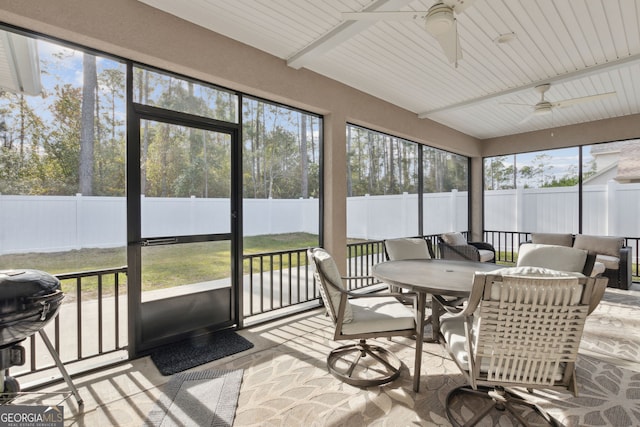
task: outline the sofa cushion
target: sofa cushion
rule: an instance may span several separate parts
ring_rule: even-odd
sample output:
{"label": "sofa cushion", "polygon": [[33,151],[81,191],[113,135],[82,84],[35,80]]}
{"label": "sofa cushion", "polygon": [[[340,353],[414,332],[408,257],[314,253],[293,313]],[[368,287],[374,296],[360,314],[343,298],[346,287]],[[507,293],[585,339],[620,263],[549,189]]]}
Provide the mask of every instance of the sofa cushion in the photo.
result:
{"label": "sofa cushion", "polygon": [[480,262],[489,262],[493,260],[494,258],[494,252],[490,250],[483,249],[479,249],[478,252],[479,252]]}
{"label": "sofa cushion", "polygon": [[585,250],[562,246],[541,244],[525,243],[520,246],[518,254],[517,266],[541,267],[559,271],[582,272],[585,266],[588,252]]}
{"label": "sofa cushion", "polygon": [[452,246],[456,246],[467,245],[467,241],[464,237],[460,232],[448,232],[450,233],[445,233],[441,235],[442,240],[447,244]]}
{"label": "sofa cushion", "polygon": [[619,269],[620,259],[617,257],[615,257],[607,255],[598,254],[596,257],[596,262],[601,263],[604,267],[604,268],[612,270],[617,270]]}
{"label": "sofa cushion", "polygon": [[531,239],[532,243],[537,244],[544,244],[551,245],[566,246],[571,247],[573,242],[573,238],[572,234],[566,233],[531,233]]}
{"label": "sofa cushion", "polygon": [[618,257],[620,256],[620,250],[624,244],[624,238],[620,237],[606,236],[602,236],[584,235],[580,234],[575,236],[575,240],[573,246],[575,248],[587,250],[593,253]]}

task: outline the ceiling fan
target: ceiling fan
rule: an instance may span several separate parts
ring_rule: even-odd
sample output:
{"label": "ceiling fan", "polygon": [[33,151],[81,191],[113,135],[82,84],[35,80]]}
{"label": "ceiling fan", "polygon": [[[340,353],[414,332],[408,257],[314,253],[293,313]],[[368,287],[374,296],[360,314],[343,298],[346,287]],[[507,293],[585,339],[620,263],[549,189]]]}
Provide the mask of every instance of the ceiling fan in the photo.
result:
{"label": "ceiling fan", "polygon": [[463,13],[476,0],[438,0],[435,4],[430,7],[428,11],[409,11],[365,12],[344,12],[342,15],[345,20],[420,20],[424,21],[424,25],[427,32],[436,38],[450,63],[457,65],[457,61],[462,58],[457,29],[457,21],[453,13],[459,14]]}
{"label": "ceiling fan", "polygon": [[552,113],[553,110],[557,108],[565,108],[577,104],[597,100],[616,95],[616,92],[610,92],[569,99],[553,102],[551,102],[545,99],[545,93],[550,89],[551,85],[550,83],[546,83],[537,86],[533,89],[540,94],[540,101],[533,105],[528,104],[510,103],[500,103],[506,105],[526,106],[533,109],[530,115],[525,118],[521,123],[525,122],[534,117],[546,115]]}

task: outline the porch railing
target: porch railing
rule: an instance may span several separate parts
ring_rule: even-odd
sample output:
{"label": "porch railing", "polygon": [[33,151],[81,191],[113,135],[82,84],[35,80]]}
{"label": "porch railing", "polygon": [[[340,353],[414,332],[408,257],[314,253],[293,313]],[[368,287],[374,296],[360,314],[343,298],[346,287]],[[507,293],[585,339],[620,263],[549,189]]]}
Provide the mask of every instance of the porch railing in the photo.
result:
{"label": "porch railing", "polygon": [[[64,364],[70,364],[98,357],[126,349],[127,344],[126,289],[126,280],[127,266],[100,270],[55,275],[60,280],[65,296],[58,315],[44,329]],[[52,369],[56,366],[39,334],[34,334],[24,342],[27,363],[22,366],[11,367],[12,376],[20,377]]]}
{"label": "porch railing", "polygon": [[[127,344],[126,287],[127,267],[57,275],[67,295],[58,315],[45,329],[65,364],[71,364],[126,349]],[[247,318],[270,313],[277,317],[280,309],[295,309],[297,305],[319,303],[319,293],[307,259],[306,248],[248,255],[243,256],[244,268],[243,291],[243,316]],[[372,266],[385,260],[383,240],[349,243],[347,247],[347,276],[371,276]],[[516,263],[519,244],[530,239],[530,233],[498,231],[489,230],[484,232],[484,241],[491,243],[496,248],[497,262]],[[39,337],[36,333],[25,342],[28,363],[24,366],[12,368],[12,375],[21,376],[56,367]],[[640,238],[626,237],[626,244],[633,247],[633,274],[635,281],[639,280],[639,264]],[[350,289],[363,288],[380,283],[370,277],[350,284]],[[438,258],[437,235],[424,236],[431,240],[435,253]],[[290,313],[285,310],[282,315]]]}
{"label": "porch railing", "polygon": [[299,249],[243,255],[244,270],[243,289],[244,294],[243,301],[243,312],[244,318],[267,313],[280,309],[317,300],[319,296],[307,259],[306,248]]}
{"label": "porch railing", "polygon": [[[496,259],[498,262],[513,263],[517,262],[517,251],[520,244],[531,240],[531,232],[514,232],[504,231],[486,230],[484,233],[484,241],[492,244],[496,250]],[[634,283],[640,281],[640,237],[625,237],[625,246],[630,246],[632,249],[632,274]]]}

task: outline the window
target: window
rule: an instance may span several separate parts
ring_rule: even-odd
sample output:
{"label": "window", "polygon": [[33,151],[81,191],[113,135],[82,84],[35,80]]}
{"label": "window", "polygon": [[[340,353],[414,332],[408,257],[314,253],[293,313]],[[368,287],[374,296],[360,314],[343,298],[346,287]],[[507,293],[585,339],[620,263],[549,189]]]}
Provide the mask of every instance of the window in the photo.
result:
{"label": "window", "polygon": [[638,202],[640,198],[640,139],[599,144],[583,147],[583,164],[582,168],[583,190],[583,219],[582,230],[583,234],[612,235],[630,237],[640,236],[640,224],[637,219],[640,215],[640,206]]}
{"label": "window", "polygon": [[[379,240],[389,238],[436,234],[452,230],[466,231],[468,227],[468,158],[353,125],[347,125],[347,196],[347,236],[352,239]],[[422,189],[423,219],[419,218],[420,204],[419,193],[420,189],[419,180],[422,173]],[[422,151],[422,164],[419,155]]]}
{"label": "window", "polygon": [[485,194],[484,192],[485,230],[522,232],[577,233],[579,228],[578,201],[578,170],[579,148],[574,148],[561,149],[486,158],[484,164]]}
{"label": "window", "polygon": [[237,94],[192,81],[186,78],[173,75],[155,70],[150,70],[137,66],[134,69],[134,85],[133,94],[134,102],[145,105],[153,106],[169,110],[196,115],[233,123],[238,123],[237,110]]}
{"label": "window", "polygon": [[125,161],[125,65],[117,61],[53,43],[4,31],[4,36],[12,39],[10,54],[28,60],[27,72],[21,65],[19,78],[27,84],[0,92],[0,220],[4,226],[0,241],[1,264],[7,268],[32,268],[58,273],[122,266],[126,264]]}
{"label": "window", "polygon": [[418,144],[378,132],[348,124],[347,134],[347,237],[353,239],[378,240],[394,237],[413,236],[418,235]]}
{"label": "window", "polygon": [[424,212],[423,219],[423,234],[428,235],[452,231],[468,231],[468,158],[431,147],[423,147]]}
{"label": "window", "polygon": [[303,248],[319,244],[320,213],[319,208],[320,186],[321,118],[280,105],[245,97],[243,104],[243,228],[245,252],[262,252]]}
{"label": "window", "polygon": [[[564,233],[617,236],[625,237],[628,245],[633,246],[640,229],[637,219],[640,214],[638,202],[640,191],[640,140],[636,139],[539,152],[484,158],[484,206],[485,232],[491,232],[496,247],[516,250],[519,242],[528,238],[527,234],[533,232]],[[514,232],[523,234],[510,237]]]}

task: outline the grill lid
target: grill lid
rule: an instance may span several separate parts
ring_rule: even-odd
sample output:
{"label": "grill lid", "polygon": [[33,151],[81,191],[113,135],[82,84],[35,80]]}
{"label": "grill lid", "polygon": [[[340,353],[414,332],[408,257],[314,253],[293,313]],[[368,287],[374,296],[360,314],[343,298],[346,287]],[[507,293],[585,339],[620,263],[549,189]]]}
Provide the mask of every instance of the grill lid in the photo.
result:
{"label": "grill lid", "polygon": [[19,270],[0,270],[0,300],[5,300],[18,299],[28,297],[46,296],[60,290],[60,283],[57,278],[45,272],[39,270],[25,269]]}

